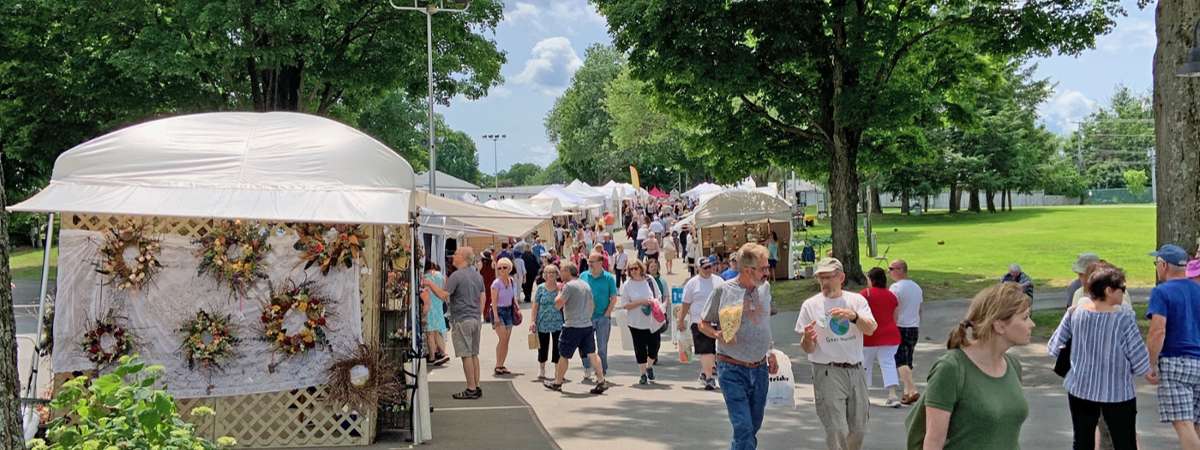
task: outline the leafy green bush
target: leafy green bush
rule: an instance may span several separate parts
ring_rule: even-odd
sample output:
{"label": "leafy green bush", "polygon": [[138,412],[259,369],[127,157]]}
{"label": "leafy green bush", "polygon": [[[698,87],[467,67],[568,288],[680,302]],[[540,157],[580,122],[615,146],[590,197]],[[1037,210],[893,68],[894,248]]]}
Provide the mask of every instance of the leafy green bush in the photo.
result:
{"label": "leafy green bush", "polygon": [[1129,190],[1134,196],[1139,196],[1146,191],[1146,185],[1149,178],[1144,170],[1130,169],[1123,172],[1122,175]]}
{"label": "leafy green bush", "polygon": [[[173,398],[164,391],[153,387],[163,369],[158,365],[147,366],[135,356],[124,356],[114,371],[91,380],[84,376],[74,378],[62,386],[51,403],[52,409],[63,416],[52,421],[47,435],[49,442],[38,439],[29,442],[29,448],[36,450],[85,449],[173,449],[206,450],[237,445],[231,437],[221,437],[215,444],[195,435],[194,426],[180,418]],[[210,415],[214,412],[205,406],[192,409],[192,415]]]}

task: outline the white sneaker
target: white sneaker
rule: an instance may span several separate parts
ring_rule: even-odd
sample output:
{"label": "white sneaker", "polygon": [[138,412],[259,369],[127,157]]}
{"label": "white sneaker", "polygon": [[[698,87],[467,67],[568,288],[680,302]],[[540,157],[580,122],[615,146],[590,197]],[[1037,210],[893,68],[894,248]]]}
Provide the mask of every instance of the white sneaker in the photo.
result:
{"label": "white sneaker", "polygon": [[901,407],[901,403],[897,399],[893,398],[888,398],[885,403],[884,406],[888,408],[899,408]]}
{"label": "white sneaker", "polygon": [[540,380],[544,380],[545,378],[545,367],[543,366],[542,365],[539,369],[539,374],[538,379]]}
{"label": "white sneaker", "polygon": [[581,382],[592,382],[593,375],[591,370],[585,368],[583,374],[583,376]]}

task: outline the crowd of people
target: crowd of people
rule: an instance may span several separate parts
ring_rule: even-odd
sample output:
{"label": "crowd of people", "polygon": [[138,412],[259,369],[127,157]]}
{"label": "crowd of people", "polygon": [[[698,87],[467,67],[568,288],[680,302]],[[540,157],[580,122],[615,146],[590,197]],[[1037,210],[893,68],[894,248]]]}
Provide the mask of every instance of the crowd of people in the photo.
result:
{"label": "crowd of people", "polygon": [[[571,360],[578,351],[591,394],[602,394],[610,388],[608,348],[614,310],[624,311],[640,384],[655,383],[662,336],[672,324],[678,333],[690,334],[691,351],[700,359],[697,378],[704,390],[721,390],[732,428],[731,449],[755,448],[766,405],[769,375],[776,366],[770,321],[775,312],[769,283],[778,261],[779,238],[773,235],[760,243],[747,243],[726,257],[699,255],[687,227],[672,232],[673,222],[687,211],[683,203],[628,210],[626,231],[634,240],[631,255],[612,239],[612,222],[598,220],[599,230],[582,223],[557,227],[551,244],[537,238],[483,252],[483,258],[494,261],[489,271],[472,248],[459,247],[452,258],[456,270],[446,278],[433,264],[423,280],[430,363],[447,363],[440,302],[448,304],[453,353],[462,360],[467,389],[453,395],[457,399],[480,399],[479,339],[483,323],[490,323],[497,336],[495,375],[510,375],[505,365],[512,328],[521,324],[519,301],[531,302],[529,330],[537,336],[538,377],[549,390],[561,391]],[[816,263],[814,274],[821,290],[802,303],[794,327],[811,368],[816,409],[829,449],[860,449],[866,434],[874,372],[880,371],[886,408],[911,407],[905,423],[908,449],[1016,449],[1029,407],[1022,391],[1022,362],[1007,350],[1031,342],[1032,280],[1015,263],[1001,281],[975,295],[963,320],[949,330],[945,352],[931,365],[924,392],[919,392],[913,376],[914,355],[921,329],[923,293],[903,259],[867,272],[868,286],[857,293],[844,290],[846,275],[839,260],[827,256]],[[1046,346],[1064,380],[1076,449],[1137,449],[1135,377],[1157,386],[1159,419],[1173,426],[1183,449],[1200,449],[1200,262],[1175,245],[1165,245],[1153,254],[1159,284],[1149,295],[1149,335],[1144,339],[1137,326],[1122,270],[1090,253],[1080,254],[1072,268],[1079,278],[1068,288],[1069,308]],[[673,270],[676,259],[690,272],[677,313],[671,318],[670,287],[664,276]],[[580,238],[568,257],[559,257],[561,247]]]}

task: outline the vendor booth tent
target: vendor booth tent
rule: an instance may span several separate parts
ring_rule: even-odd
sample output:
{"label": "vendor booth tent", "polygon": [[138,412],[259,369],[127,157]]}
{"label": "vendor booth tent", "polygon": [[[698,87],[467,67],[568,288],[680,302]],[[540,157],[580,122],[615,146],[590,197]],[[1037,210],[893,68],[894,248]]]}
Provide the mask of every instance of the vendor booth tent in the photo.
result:
{"label": "vendor booth tent", "polygon": [[661,199],[668,198],[670,195],[661,190],[657,187],[653,187],[649,192],[649,195],[652,197]]}
{"label": "vendor booth tent", "polygon": [[[79,340],[94,323],[114,312],[139,338],[133,349],[148,363],[164,366],[163,384],[174,395],[185,419],[196,406],[210,406],[217,414],[197,421],[197,433],[210,439],[228,435],[247,447],[364,445],[371,442],[378,428],[391,426],[377,408],[353,408],[328,402],[328,364],[362,344],[384,344],[383,351],[401,363],[409,350],[419,351],[413,289],[411,216],[414,175],[409,164],[386,146],[354,129],[331,120],[305,114],[276,112],[199,114],[162,119],[119,130],[77,146],[58,157],[49,186],[10,211],[63,213],[53,332],[52,368],[66,377],[73,371],[107,370],[92,363]],[[319,281],[331,316],[324,344],[301,354],[281,355],[257,327],[264,303],[278,288],[300,280]],[[132,225],[144,227],[146,236],[159,242],[157,258],[164,264],[150,283],[132,291],[98,274],[99,243]],[[198,276],[205,236],[241,226],[264,241],[258,271],[243,292],[223,284],[220,277]],[[202,372],[181,357],[180,318],[196,317],[199,310],[226,316],[243,340],[218,370]],[[308,224],[339,233],[321,225],[337,223],[362,235],[355,258],[328,271],[304,265],[298,234]],[[417,389],[408,392],[400,417],[418,442],[429,437],[427,392],[420,358],[414,359],[403,380]],[[391,347],[381,342],[384,333],[399,337]],[[244,255],[247,250],[223,248],[227,255]],[[47,250],[55,234],[48,230]]]}
{"label": "vendor booth tent", "polygon": [[537,201],[543,201],[558,200],[564,209],[581,211],[591,209],[597,209],[601,207],[601,203],[588,200],[566,190],[561,186],[550,186],[534,196],[530,199]]}
{"label": "vendor booth tent", "polygon": [[693,199],[698,199],[707,194],[717,193],[723,191],[725,188],[715,184],[704,182],[685,192],[683,195]]}
{"label": "vendor booth tent", "polygon": [[57,158],[49,185],[33,197],[10,208],[14,212],[83,212],[107,214],[345,223],[408,224],[408,201],[414,178],[412,167],[389,148],[357,130],[328,119],[297,113],[210,113],[166,118],[125,128],[77,146]]}
{"label": "vendor booth tent", "polygon": [[790,248],[791,226],[791,206],[780,197],[754,191],[732,189],[707,197],[686,217],[680,221],[690,223],[700,230],[700,246],[703,255],[717,254],[721,257],[733,252],[744,243],[764,241],[773,230],[778,237],[778,259],[785,263],[776,265],[776,278],[788,278],[787,264]]}

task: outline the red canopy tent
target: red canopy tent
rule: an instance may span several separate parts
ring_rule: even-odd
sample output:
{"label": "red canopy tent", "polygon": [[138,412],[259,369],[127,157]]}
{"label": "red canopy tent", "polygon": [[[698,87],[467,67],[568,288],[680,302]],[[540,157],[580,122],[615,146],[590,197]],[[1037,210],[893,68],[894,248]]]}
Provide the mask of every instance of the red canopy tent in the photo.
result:
{"label": "red canopy tent", "polygon": [[670,195],[664,192],[657,187],[653,187],[649,192],[650,196],[661,199],[668,198]]}

